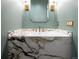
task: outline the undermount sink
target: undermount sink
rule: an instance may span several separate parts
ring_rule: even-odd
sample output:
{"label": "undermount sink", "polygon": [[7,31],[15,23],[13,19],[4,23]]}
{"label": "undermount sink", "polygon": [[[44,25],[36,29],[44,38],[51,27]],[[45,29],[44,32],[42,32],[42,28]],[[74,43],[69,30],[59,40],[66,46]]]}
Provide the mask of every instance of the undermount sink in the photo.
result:
{"label": "undermount sink", "polygon": [[[39,29],[17,29],[19,30],[14,30],[13,32],[9,34],[10,37],[10,35],[11,34],[11,36],[16,36],[14,37],[19,36],[47,36],[50,37],[48,36],[61,37],[66,37],[71,36],[71,32],[67,31],[68,30],[56,29],[42,29],[40,30],[44,30],[39,32]],[[36,31],[35,32],[35,30],[36,30]]]}

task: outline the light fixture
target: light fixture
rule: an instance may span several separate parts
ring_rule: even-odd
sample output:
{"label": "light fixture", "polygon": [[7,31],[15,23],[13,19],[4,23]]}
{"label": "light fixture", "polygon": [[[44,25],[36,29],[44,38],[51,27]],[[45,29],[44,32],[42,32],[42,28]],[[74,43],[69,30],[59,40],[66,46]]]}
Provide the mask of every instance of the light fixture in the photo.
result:
{"label": "light fixture", "polygon": [[52,13],[53,12],[56,10],[56,4],[57,6],[56,0],[49,0],[49,9]]}
{"label": "light fixture", "polygon": [[24,0],[24,11],[29,11],[30,9],[30,0]]}

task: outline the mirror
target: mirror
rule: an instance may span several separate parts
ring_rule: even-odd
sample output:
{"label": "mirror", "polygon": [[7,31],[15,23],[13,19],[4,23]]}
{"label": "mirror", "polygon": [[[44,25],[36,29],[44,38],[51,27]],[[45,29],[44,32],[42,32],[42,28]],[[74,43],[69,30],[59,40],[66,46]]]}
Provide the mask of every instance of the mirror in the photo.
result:
{"label": "mirror", "polygon": [[31,4],[30,15],[30,20],[33,22],[46,22],[50,19],[48,19],[48,13],[47,15],[48,11],[48,7],[47,9],[48,1],[49,0],[31,0]]}

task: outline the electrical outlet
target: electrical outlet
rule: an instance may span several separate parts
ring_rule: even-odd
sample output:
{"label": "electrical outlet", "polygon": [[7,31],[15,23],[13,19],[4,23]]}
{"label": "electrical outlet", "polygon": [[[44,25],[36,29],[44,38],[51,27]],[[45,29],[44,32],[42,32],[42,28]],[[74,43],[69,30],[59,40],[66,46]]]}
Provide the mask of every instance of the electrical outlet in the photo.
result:
{"label": "electrical outlet", "polygon": [[73,21],[72,20],[68,20],[67,22],[67,26],[73,26]]}

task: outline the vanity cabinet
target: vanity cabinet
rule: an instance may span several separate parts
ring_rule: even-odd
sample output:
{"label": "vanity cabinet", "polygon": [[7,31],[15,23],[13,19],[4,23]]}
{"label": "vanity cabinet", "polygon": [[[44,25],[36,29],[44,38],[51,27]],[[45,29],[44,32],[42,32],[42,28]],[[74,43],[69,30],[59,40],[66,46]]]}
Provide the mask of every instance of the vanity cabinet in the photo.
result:
{"label": "vanity cabinet", "polygon": [[[15,33],[9,34],[8,39],[8,59],[71,59],[71,49],[72,45],[71,47],[72,43],[72,36],[52,36],[54,35],[48,36],[36,36],[38,35],[34,36],[33,35],[31,36],[21,36],[22,34],[22,32],[20,33],[21,35],[16,36],[18,35],[13,35]],[[20,32],[16,33],[18,34]]]}

